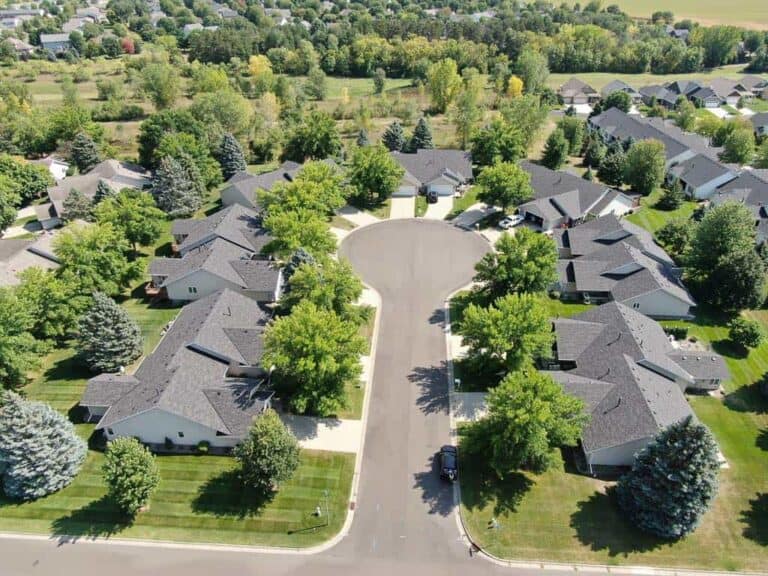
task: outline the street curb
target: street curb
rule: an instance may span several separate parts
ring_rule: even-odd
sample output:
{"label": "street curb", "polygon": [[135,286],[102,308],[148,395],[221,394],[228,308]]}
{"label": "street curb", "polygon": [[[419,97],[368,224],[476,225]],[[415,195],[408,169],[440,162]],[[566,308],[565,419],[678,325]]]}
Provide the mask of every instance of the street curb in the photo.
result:
{"label": "street curb", "polygon": [[[640,576],[766,576],[768,573],[760,572],[711,571],[681,568],[669,568],[627,565],[623,566],[619,565],[613,566],[597,564],[564,563],[538,560],[524,560],[502,559],[485,550],[473,540],[465,524],[461,511],[461,492],[460,481],[453,484],[455,519],[460,538],[468,544],[473,555],[499,566],[512,569],[577,572]],[[446,360],[449,397],[449,415],[450,437],[453,445],[458,446],[457,426],[453,414],[454,395],[453,360],[451,349],[451,334],[450,301],[458,293],[468,288],[473,284],[469,284],[449,294],[444,303],[445,316],[444,329],[446,344]]]}

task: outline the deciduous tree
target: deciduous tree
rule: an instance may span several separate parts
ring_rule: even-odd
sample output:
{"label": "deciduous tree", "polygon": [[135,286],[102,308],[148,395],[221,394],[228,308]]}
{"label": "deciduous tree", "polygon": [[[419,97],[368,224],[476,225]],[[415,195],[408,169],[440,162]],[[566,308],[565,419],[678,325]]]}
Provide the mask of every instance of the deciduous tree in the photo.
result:
{"label": "deciduous tree", "polygon": [[383,146],[379,145],[355,149],[346,175],[358,198],[368,203],[383,202],[391,196],[399,186],[405,171],[391,156]]}
{"label": "deciduous tree", "polygon": [[0,388],[19,388],[27,382],[29,372],[39,366],[41,355],[46,352],[47,348],[44,343],[36,340],[30,332],[34,327],[35,320],[32,316],[33,310],[26,307],[11,288],[0,288]]}
{"label": "deciduous tree", "polygon": [[331,116],[321,111],[312,111],[291,131],[285,145],[282,156],[282,160],[292,160],[298,162],[303,162],[308,159],[322,159],[337,156],[341,150],[341,140],[335,122]]}
{"label": "deciduous tree", "polygon": [[635,191],[640,194],[647,195],[654,191],[663,181],[666,168],[666,160],[665,147],[660,141],[651,139],[634,143],[630,148],[626,156],[624,180]]}
{"label": "deciduous tree", "polygon": [[476,182],[481,189],[478,195],[479,200],[491,206],[497,206],[506,211],[509,207],[518,205],[530,199],[533,195],[533,190],[530,183],[530,175],[516,164],[511,162],[500,162],[483,169]]}
{"label": "deciduous tree", "polygon": [[109,443],[105,452],[102,468],[102,475],[107,486],[109,496],[126,516],[132,518],[143,508],[147,505],[152,494],[160,482],[160,474],[154,455],[134,437],[124,437],[115,439]]}
{"label": "deciduous tree", "polygon": [[764,341],[765,337],[764,333],[759,322],[739,316],[729,323],[729,339],[736,344],[744,348],[756,348]]}
{"label": "deciduous tree", "polygon": [[438,113],[445,113],[448,107],[455,99],[462,87],[462,79],[458,72],[458,68],[456,62],[449,57],[438,62],[433,63],[429,68],[427,72],[427,85],[431,98],[433,110]]}
{"label": "deciduous tree", "polygon": [[135,255],[138,246],[149,246],[159,239],[162,229],[162,224],[165,219],[165,213],[158,209],[152,195],[143,191],[131,189],[124,189],[118,195],[106,199],[96,206],[94,213],[97,223],[109,223],[119,230],[132,245]]}

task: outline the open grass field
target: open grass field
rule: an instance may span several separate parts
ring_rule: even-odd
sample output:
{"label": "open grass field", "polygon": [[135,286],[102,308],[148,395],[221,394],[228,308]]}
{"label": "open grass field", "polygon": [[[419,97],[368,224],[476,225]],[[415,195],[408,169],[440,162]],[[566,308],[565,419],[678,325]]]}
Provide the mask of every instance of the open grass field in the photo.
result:
{"label": "open grass field", "polygon": [[673,3],[663,0],[617,0],[611,4],[616,4],[629,15],[649,19],[653,12],[671,10],[677,20],[688,18],[706,25],[726,24],[755,29],[768,29],[768,4],[760,0],[736,0],[732,2],[724,2],[720,0],[678,0]]}
{"label": "open grass field", "polygon": [[[747,355],[733,347],[727,339],[726,318],[712,316],[703,311],[695,321],[667,323],[688,326],[690,336],[695,336],[725,356],[732,378],[725,386],[725,397],[691,396],[689,400],[696,414],[713,432],[730,467],[721,471],[719,496],[695,534],[675,543],[660,541],[638,531],[625,520],[614,503],[611,488],[613,483],[581,476],[564,463],[541,475],[521,473],[501,482],[483,470],[481,463],[464,462],[462,466],[462,514],[468,529],[479,544],[495,555],[508,558],[627,565],[692,567],[722,570],[764,570],[768,562],[768,412],[768,401],[760,397],[755,385],[768,373],[768,344],[764,344]],[[761,310],[744,313],[768,327],[768,312]],[[499,530],[488,529],[488,523],[494,516],[500,524]]]}
{"label": "open grass field", "polygon": [[678,218],[689,218],[695,210],[697,203],[692,201],[684,201],[682,205],[675,210],[667,211],[654,208],[661,196],[661,191],[658,190],[648,196],[641,199],[640,206],[634,213],[627,217],[627,220],[648,230],[651,232],[655,232],[671,219]]}

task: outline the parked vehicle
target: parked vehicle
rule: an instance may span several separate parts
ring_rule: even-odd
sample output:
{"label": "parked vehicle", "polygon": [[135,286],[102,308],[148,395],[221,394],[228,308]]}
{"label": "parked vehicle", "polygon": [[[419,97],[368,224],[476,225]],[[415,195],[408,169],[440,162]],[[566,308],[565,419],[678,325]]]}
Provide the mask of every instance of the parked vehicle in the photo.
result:
{"label": "parked vehicle", "polygon": [[426,194],[427,203],[428,202],[429,204],[433,204],[437,203],[438,199],[438,195],[435,191],[431,191]]}
{"label": "parked vehicle", "polygon": [[452,482],[456,480],[458,475],[457,456],[457,449],[453,446],[446,445],[442,447],[439,458],[440,468],[440,477],[445,480]]}
{"label": "parked vehicle", "polygon": [[498,225],[502,230],[506,230],[514,227],[518,225],[524,221],[524,217],[520,215],[512,215],[504,218],[500,221]]}

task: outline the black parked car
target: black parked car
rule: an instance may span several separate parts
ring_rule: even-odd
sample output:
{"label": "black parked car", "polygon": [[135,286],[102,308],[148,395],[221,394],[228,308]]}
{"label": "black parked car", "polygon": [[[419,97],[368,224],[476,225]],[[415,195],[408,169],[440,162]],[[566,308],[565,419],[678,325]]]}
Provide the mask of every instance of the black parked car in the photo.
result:
{"label": "black parked car", "polygon": [[433,204],[437,203],[438,199],[438,193],[434,191],[429,191],[431,192],[427,192],[426,197],[427,201],[429,204]]}
{"label": "black parked car", "polygon": [[456,447],[446,445],[441,449],[439,461],[440,467],[440,477],[451,482],[455,481],[458,475],[457,458],[457,451]]}

